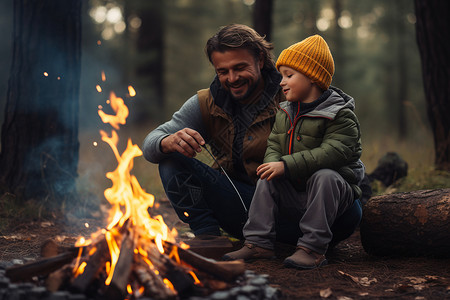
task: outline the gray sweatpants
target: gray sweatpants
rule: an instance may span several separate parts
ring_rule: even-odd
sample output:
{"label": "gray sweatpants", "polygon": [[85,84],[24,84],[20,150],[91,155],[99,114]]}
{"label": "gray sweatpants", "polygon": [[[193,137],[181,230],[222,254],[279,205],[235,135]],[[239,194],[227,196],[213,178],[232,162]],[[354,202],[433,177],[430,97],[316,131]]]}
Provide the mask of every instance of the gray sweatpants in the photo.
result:
{"label": "gray sweatpants", "polygon": [[354,199],[352,187],[335,171],[328,169],[322,169],[313,174],[307,181],[305,192],[300,192],[295,189],[289,180],[282,178],[274,179],[270,181],[258,179],[256,188],[249,211],[249,217],[243,229],[243,233],[247,243],[251,243],[267,249],[273,249],[276,236],[275,227],[278,218],[295,219],[300,219],[299,226],[303,235],[298,240],[297,245],[306,247],[321,254],[325,253],[333,236],[330,228],[336,219],[341,215],[353,204]]}

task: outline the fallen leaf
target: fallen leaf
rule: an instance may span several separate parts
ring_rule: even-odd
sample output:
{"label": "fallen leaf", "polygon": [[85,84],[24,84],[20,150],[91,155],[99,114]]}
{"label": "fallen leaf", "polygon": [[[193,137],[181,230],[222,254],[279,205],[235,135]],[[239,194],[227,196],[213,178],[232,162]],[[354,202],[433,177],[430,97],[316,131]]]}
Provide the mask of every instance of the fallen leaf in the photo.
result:
{"label": "fallen leaf", "polygon": [[361,284],[359,285],[367,287],[374,283],[378,282],[376,278],[370,279],[367,277],[363,277],[361,278],[354,276],[351,275],[342,271],[338,270],[338,274],[339,273],[345,277],[347,277],[349,278],[356,283]]}
{"label": "fallen leaf", "polygon": [[337,299],[340,300],[352,300],[354,299],[346,296],[338,296]]}
{"label": "fallen leaf", "polygon": [[55,225],[51,222],[45,221],[46,222],[41,222],[40,226],[41,224],[41,227],[45,228],[48,227]]}
{"label": "fallen leaf", "polygon": [[332,295],[332,291],[331,288],[327,288],[327,289],[320,290],[320,296],[323,298],[327,298],[331,296]]}

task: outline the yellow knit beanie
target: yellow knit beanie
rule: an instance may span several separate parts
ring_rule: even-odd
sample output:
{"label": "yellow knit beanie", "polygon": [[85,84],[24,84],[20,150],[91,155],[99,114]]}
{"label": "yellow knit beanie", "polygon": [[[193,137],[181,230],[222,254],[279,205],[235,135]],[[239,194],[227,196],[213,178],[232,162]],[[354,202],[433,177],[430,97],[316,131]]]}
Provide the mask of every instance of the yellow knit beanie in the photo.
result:
{"label": "yellow knit beanie", "polygon": [[280,66],[286,66],[295,69],[314,81],[321,89],[326,90],[328,89],[331,83],[334,72],[334,61],[327,43],[320,35],[315,35],[307,38],[302,41],[292,45],[286,49],[282,51],[276,63],[276,67],[279,71]]}

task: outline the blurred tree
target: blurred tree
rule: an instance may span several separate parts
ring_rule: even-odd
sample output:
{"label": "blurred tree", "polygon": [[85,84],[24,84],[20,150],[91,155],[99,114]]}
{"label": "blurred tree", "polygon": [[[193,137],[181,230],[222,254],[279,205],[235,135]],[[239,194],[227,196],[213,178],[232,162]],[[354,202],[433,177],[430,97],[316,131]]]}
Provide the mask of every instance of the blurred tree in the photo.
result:
{"label": "blurred tree", "polygon": [[253,27],[261,36],[265,36],[267,41],[271,41],[272,21],[272,14],[273,0],[256,0],[254,4],[253,13]]}
{"label": "blurred tree", "polygon": [[55,204],[75,194],[75,181],[77,170],[79,145],[78,138],[78,104],[80,77],[81,2],[77,0],[62,1],[58,0],[38,1],[16,0],[14,6],[13,55],[5,112],[5,119],[1,131],[0,179],[2,190],[15,194],[19,199],[56,200]]}
{"label": "blurred tree", "polygon": [[417,20],[416,25],[416,33],[422,64],[423,79],[426,97],[428,118],[431,124],[434,136],[435,152],[435,164],[437,169],[442,170],[450,171],[450,84],[450,38],[450,19],[447,15],[450,10],[450,1],[437,1],[415,0],[415,8]]}
{"label": "blurred tree", "polygon": [[346,73],[345,70],[345,48],[343,42],[343,30],[339,23],[340,23],[340,19],[342,12],[342,0],[334,0],[333,4],[334,16],[334,36],[332,40],[334,45],[332,52],[336,70],[339,70],[339,76],[333,77],[333,82],[332,84],[338,87],[345,89],[343,85],[345,81],[344,77]]}
{"label": "blurred tree", "polygon": [[405,112],[405,103],[408,96],[408,80],[407,76],[408,70],[408,65],[406,59],[405,26],[406,20],[405,5],[405,1],[396,1],[392,3],[395,5],[396,19],[395,26],[397,46],[397,50],[396,54],[397,58],[397,76],[398,78],[395,98],[396,98],[397,123],[399,139],[404,140],[407,135],[407,122]]}
{"label": "blurred tree", "polygon": [[[132,74],[132,82],[136,83],[137,89],[147,96],[147,101],[149,100],[160,109],[164,109],[165,102],[164,69],[164,45],[165,1],[161,0],[143,1],[138,1],[125,1],[125,12],[129,30],[128,31],[129,38],[135,46],[136,51],[133,58],[134,74]],[[148,114],[142,113],[141,117],[148,117]],[[139,22],[139,27],[133,25],[134,22]]]}

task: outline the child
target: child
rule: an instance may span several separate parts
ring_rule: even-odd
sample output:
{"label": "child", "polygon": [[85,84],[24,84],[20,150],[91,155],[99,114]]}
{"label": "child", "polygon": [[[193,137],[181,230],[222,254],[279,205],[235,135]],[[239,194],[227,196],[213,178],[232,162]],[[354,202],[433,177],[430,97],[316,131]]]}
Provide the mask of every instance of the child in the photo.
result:
{"label": "child", "polygon": [[330,243],[335,243],[350,236],[358,225],[361,218],[361,208],[357,199],[362,195],[358,185],[364,174],[364,166],[359,159],[361,155],[360,128],[358,120],[354,112],[355,100],[340,90],[330,86],[334,69],[334,62],[328,46],[324,39],[318,35],[314,35],[283,50],[277,61],[276,66],[283,78],[280,84],[287,100],[281,103],[272,131],[269,137],[264,163],[257,168],[258,181],[249,212],[249,218],[243,229],[245,243],[242,249],[224,255],[225,260],[269,258],[274,257],[274,240],[292,242],[297,245],[295,253],[284,260],[285,266],[306,269],[311,269],[328,264],[325,255]]}

